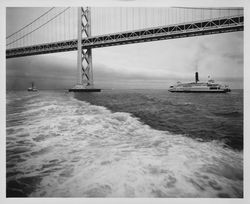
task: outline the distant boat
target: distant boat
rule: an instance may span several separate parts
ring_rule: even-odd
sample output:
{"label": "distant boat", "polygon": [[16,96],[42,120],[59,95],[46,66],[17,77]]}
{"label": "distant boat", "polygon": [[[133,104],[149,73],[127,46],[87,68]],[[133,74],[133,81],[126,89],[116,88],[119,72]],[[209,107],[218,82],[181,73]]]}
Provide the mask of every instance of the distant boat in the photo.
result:
{"label": "distant boat", "polygon": [[28,91],[31,91],[35,92],[39,90],[34,86],[34,82],[30,83],[32,84],[32,87],[30,87],[26,90]]}
{"label": "distant boat", "polygon": [[195,82],[187,83],[185,83],[177,82],[177,84],[170,87],[168,91],[173,92],[177,92],[196,93],[224,93],[229,92],[231,91],[228,86],[219,84],[214,82],[215,81],[209,78],[208,82],[207,83],[203,82],[199,82],[198,72],[196,72],[195,75]]}

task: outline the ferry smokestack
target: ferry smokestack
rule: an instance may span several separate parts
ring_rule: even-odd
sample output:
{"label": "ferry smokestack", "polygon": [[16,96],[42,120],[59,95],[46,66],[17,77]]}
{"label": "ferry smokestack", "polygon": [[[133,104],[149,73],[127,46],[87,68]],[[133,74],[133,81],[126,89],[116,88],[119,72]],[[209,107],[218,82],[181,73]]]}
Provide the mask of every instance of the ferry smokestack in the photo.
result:
{"label": "ferry smokestack", "polygon": [[198,72],[195,72],[195,82],[197,83],[199,81]]}

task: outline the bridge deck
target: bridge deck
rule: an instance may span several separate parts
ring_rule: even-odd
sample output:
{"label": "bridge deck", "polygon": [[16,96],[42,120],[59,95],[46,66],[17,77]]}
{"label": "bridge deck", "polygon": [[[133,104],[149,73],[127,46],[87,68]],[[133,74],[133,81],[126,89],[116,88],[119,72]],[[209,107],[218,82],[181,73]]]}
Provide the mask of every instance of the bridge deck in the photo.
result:
{"label": "bridge deck", "polygon": [[[150,28],[141,30],[137,30],[98,36],[89,37],[82,40],[83,48],[95,48],[111,46],[127,44],[145,42],[153,41],[158,40],[163,40],[188,37],[205,35],[222,33],[238,31],[242,31],[244,28],[244,18],[241,14],[241,16],[235,16],[231,17],[214,19],[203,21],[172,25]],[[6,58],[10,58],[26,56],[45,54],[50,53],[63,52],[77,50],[77,40],[73,38],[73,40],[57,42],[45,44],[36,45],[25,47],[10,49],[6,50]]]}

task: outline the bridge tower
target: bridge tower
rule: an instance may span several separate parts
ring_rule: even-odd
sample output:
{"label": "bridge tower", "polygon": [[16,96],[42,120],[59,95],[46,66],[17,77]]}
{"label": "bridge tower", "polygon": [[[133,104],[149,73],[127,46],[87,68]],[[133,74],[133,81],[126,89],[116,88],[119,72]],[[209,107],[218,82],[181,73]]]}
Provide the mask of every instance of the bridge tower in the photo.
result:
{"label": "bridge tower", "polygon": [[91,36],[91,11],[90,7],[79,7],[78,10],[78,33],[77,60],[77,83],[74,88],[69,89],[69,91],[76,92],[98,92],[101,90],[99,89],[94,88],[93,77],[92,56],[92,49],[90,48],[84,48],[84,46],[82,43],[82,38],[86,38]]}

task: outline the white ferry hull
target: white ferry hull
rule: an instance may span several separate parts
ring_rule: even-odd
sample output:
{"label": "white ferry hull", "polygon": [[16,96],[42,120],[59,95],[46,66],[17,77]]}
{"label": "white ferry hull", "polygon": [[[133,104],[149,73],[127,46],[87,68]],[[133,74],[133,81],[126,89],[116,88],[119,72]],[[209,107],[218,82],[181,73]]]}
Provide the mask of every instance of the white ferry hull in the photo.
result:
{"label": "white ferry hull", "polygon": [[226,93],[232,91],[229,89],[213,90],[188,90],[172,89],[167,90],[170,92],[174,92],[189,93]]}
{"label": "white ferry hull", "polygon": [[177,84],[170,87],[168,91],[173,92],[192,93],[226,93],[232,91],[227,87],[229,86],[224,85],[224,86],[214,82],[214,80],[210,79],[207,83],[201,82],[199,82],[198,73],[197,71],[195,74],[195,82],[187,83],[183,83],[177,82]]}

